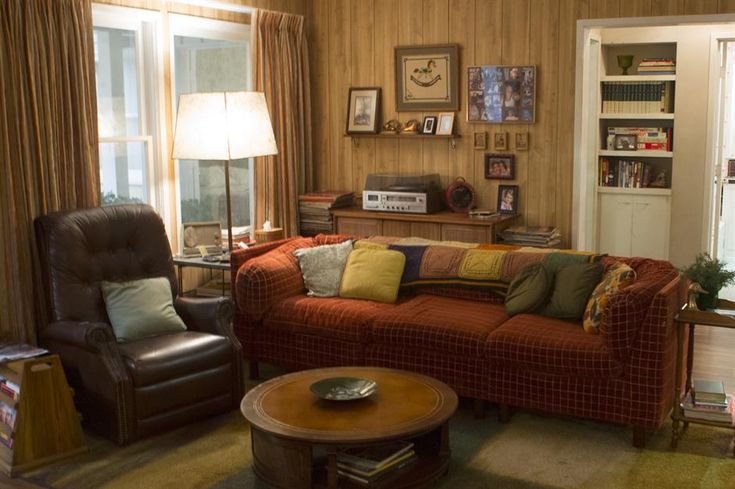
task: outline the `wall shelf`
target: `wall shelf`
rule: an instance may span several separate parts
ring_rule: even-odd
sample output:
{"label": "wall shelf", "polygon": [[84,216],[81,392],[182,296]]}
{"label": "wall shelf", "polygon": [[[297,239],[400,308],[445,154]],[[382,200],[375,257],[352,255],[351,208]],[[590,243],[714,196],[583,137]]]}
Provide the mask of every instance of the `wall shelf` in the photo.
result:
{"label": "wall shelf", "polygon": [[456,149],[456,139],[461,138],[461,135],[454,134],[452,135],[439,135],[417,134],[393,133],[367,133],[363,134],[344,134],[344,137],[352,138],[353,144],[359,148],[359,140],[363,138],[374,139],[394,139],[415,140],[419,139],[424,140],[448,140],[451,149]]}
{"label": "wall shelf", "polygon": [[610,150],[601,150],[598,152],[599,156],[616,157],[636,157],[641,158],[645,157],[666,158],[673,158],[673,152],[669,151],[645,150],[632,151]]}
{"label": "wall shelf", "polygon": [[674,113],[600,113],[598,117],[601,119],[616,120],[634,119],[651,120],[674,120],[675,116]]}
{"label": "wall shelf", "polygon": [[605,82],[632,82],[661,81],[676,81],[676,75],[613,75],[601,76],[600,81]]}
{"label": "wall shelf", "polygon": [[648,195],[655,196],[671,196],[671,188],[637,188],[615,187],[610,187],[598,186],[597,193],[618,194]]}

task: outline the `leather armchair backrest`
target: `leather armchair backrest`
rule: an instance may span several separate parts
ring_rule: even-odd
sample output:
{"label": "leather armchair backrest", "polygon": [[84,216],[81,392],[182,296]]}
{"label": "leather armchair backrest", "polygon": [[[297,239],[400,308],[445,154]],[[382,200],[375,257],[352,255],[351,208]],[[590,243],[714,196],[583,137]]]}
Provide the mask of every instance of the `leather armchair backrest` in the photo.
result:
{"label": "leather armchair backrest", "polygon": [[100,281],[121,281],[164,276],[170,280],[173,296],[177,295],[177,285],[170,247],[162,220],[149,205],[128,204],[59,212],[39,217],[35,223],[43,277],[49,299],[51,321],[108,321],[100,286]]}

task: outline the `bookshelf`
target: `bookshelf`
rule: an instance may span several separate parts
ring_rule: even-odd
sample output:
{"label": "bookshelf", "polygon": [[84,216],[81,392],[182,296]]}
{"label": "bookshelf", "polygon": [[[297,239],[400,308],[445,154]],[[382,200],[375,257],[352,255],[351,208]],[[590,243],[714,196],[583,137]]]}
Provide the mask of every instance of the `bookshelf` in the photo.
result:
{"label": "bookshelf", "polygon": [[55,354],[36,358],[11,362],[0,365],[0,375],[16,386],[17,395],[13,395],[6,389],[0,390],[0,407],[6,413],[13,413],[14,423],[4,416],[0,424],[0,431],[2,439],[0,443],[0,468],[6,475],[13,477],[21,473],[75,454],[87,451],[78,415],[73,404],[71,390],[66,381],[59,357]]}
{"label": "bookshelf", "polygon": [[[594,219],[596,249],[600,252],[621,256],[645,256],[668,260],[672,194],[671,190],[676,148],[675,143],[676,74],[638,74],[638,67],[643,59],[669,59],[676,63],[677,43],[643,42],[638,43],[632,38],[630,43],[603,42],[599,45],[598,72],[595,95],[592,100],[597,101],[597,108],[592,117],[597,131],[595,148],[590,156],[590,174],[595,175],[596,184],[592,190],[596,208]],[[628,75],[623,75],[618,63],[618,55],[633,55],[633,62]],[[635,149],[616,149],[616,140],[635,141]]]}

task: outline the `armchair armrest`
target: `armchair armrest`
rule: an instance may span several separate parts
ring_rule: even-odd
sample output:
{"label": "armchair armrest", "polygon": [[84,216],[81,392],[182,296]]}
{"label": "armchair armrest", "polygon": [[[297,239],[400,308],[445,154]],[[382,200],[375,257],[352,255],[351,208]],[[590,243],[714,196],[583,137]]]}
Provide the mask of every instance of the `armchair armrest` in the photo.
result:
{"label": "armchair armrest", "polygon": [[64,344],[81,348],[93,353],[100,353],[108,343],[116,344],[116,339],[112,328],[109,324],[101,322],[88,322],[61,321],[51,323],[41,331],[40,336],[41,344],[58,343]]}
{"label": "armchair armrest", "polygon": [[207,298],[177,297],[174,304],[177,313],[181,316],[188,328],[197,331],[223,336],[228,336],[228,333],[231,329],[231,323],[234,312],[234,308],[231,300],[225,297]]}

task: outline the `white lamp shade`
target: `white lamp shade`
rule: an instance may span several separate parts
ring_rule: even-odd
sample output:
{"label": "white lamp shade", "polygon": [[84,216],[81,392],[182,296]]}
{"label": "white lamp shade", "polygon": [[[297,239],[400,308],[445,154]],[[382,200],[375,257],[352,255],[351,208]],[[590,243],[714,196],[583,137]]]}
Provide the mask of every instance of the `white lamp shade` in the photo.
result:
{"label": "white lamp shade", "polygon": [[264,94],[257,92],[215,92],[182,94],[179,99],[172,158],[177,159],[229,160],[278,154],[278,152]]}

